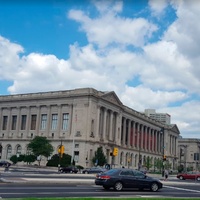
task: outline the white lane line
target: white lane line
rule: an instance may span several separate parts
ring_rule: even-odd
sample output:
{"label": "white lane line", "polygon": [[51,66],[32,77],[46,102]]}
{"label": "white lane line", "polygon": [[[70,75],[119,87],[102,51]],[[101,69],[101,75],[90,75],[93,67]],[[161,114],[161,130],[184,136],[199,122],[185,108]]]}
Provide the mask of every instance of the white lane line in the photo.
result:
{"label": "white lane line", "polygon": [[200,191],[196,190],[188,189],[181,188],[169,186],[163,186],[167,188],[181,190],[191,192],[195,192],[200,193]]}

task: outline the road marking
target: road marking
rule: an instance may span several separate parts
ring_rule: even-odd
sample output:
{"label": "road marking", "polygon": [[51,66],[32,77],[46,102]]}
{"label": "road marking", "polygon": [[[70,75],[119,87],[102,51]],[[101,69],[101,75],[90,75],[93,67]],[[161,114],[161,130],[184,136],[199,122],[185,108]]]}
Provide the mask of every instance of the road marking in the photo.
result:
{"label": "road marking", "polygon": [[181,188],[170,186],[164,186],[167,188],[180,190],[192,192],[195,192],[200,193],[200,191],[196,190],[188,189]]}

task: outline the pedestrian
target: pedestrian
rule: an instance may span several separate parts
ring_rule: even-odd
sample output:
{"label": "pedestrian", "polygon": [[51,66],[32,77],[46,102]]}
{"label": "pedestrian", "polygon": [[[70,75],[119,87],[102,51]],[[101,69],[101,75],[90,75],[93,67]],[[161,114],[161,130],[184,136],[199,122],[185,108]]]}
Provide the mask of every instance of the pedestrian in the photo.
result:
{"label": "pedestrian", "polygon": [[165,182],[167,180],[169,175],[169,172],[166,168],[164,172],[165,180],[164,178]]}

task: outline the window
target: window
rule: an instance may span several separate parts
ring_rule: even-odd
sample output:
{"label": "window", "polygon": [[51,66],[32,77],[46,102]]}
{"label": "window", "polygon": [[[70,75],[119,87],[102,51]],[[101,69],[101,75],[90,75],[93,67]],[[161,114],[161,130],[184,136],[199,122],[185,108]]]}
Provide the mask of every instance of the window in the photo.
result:
{"label": "window", "polygon": [[56,130],[57,129],[58,119],[58,115],[56,114],[52,114],[52,121],[51,128],[52,130]]}
{"label": "window", "polygon": [[68,127],[69,115],[68,113],[63,113],[62,126],[62,130],[67,130]]}
{"label": "window", "polygon": [[41,130],[45,130],[46,129],[47,121],[47,114],[42,114],[41,117],[41,123],[40,128]]}
{"label": "window", "polygon": [[27,116],[26,115],[22,115],[21,118],[21,130],[25,130],[26,128],[26,122]]}
{"label": "window", "polygon": [[16,114],[15,116],[14,114],[12,117],[12,125],[11,130],[16,130],[17,118]]}
{"label": "window", "polygon": [[79,148],[79,144],[75,144],[75,148]]}
{"label": "window", "polygon": [[36,123],[37,115],[31,115],[31,130],[36,130]]}
{"label": "window", "polygon": [[10,146],[9,144],[7,148],[6,159],[10,159],[12,150],[11,144]]}
{"label": "window", "polygon": [[2,130],[6,130],[7,129],[8,117],[9,116],[3,116],[3,125]]}
{"label": "window", "polygon": [[16,149],[16,154],[17,156],[21,155],[22,148],[19,144]]}
{"label": "window", "polygon": [[79,160],[79,151],[75,151],[74,154],[74,158],[75,162],[78,162]]}

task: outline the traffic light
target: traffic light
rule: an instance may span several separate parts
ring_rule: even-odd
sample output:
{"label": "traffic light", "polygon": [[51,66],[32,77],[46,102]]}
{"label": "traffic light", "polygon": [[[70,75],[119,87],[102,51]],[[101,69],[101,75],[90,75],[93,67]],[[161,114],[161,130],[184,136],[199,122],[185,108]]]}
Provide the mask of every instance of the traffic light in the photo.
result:
{"label": "traffic light", "polygon": [[62,158],[64,151],[64,147],[65,146],[61,145],[58,150],[59,155],[60,153],[61,158]]}
{"label": "traffic light", "polygon": [[115,147],[113,150],[113,156],[117,156],[118,154],[118,148]]}
{"label": "traffic light", "polygon": [[163,156],[163,161],[166,161],[166,155]]}
{"label": "traffic light", "polygon": [[113,156],[113,152],[110,152],[110,156]]}

